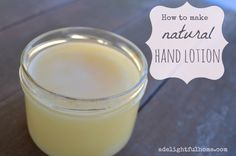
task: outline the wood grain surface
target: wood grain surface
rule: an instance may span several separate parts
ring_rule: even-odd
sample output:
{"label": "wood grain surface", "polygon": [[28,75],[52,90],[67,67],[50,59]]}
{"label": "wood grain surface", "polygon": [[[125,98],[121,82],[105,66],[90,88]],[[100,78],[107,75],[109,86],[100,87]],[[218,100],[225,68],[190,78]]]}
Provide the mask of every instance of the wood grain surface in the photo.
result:
{"label": "wood grain surface", "polygon": [[[53,0],[49,1],[25,0],[20,1],[14,0],[2,0],[0,4],[0,93],[0,156],[42,156],[46,155],[36,147],[29,136],[25,119],[25,112],[23,94],[20,88],[19,83],[18,71],[21,52],[28,42],[41,33],[58,28],[70,26],[86,26],[104,29],[117,33],[127,38],[133,42],[142,50],[150,65],[151,57],[151,51],[145,43],[151,34],[151,27],[149,17],[150,10],[157,5],[162,5],[170,7],[177,7],[185,3],[185,0],[174,1],[170,0],[162,0],[158,1],[152,0],[108,0]],[[175,153],[162,153],[158,152],[158,148],[166,146],[178,146],[227,147],[230,152],[224,153],[191,153],[179,154],[185,156],[232,156],[236,155],[236,72],[236,30],[236,15],[235,11],[217,3],[205,1],[199,1],[191,0],[190,3],[197,7],[204,7],[212,5],[220,5],[224,10],[225,14],[225,18],[223,26],[223,32],[226,39],[230,42],[226,47],[223,54],[223,58],[226,70],[223,77],[219,80],[215,81],[204,79],[198,79],[194,80],[188,85],[177,79],[169,79],[162,81],[155,80],[149,75],[149,82],[146,93],[142,101],[142,106],[140,110],[133,136],[128,144],[117,156],[173,156],[178,155]]]}

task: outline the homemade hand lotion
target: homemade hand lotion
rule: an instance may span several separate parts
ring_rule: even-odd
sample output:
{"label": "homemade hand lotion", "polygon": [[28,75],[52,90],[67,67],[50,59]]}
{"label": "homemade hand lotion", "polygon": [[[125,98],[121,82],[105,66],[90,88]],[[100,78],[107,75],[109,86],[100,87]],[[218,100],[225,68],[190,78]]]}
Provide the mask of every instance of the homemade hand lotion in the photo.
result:
{"label": "homemade hand lotion", "polygon": [[26,110],[28,127],[31,137],[41,150],[51,156],[110,156],[115,154],[126,144],[129,139],[133,129],[136,117],[140,99],[143,95],[147,82],[146,61],[141,52],[130,42],[114,34],[99,30],[88,28],[66,28],[50,32],[38,37],[27,46],[22,54],[20,72],[21,84],[25,94]]}

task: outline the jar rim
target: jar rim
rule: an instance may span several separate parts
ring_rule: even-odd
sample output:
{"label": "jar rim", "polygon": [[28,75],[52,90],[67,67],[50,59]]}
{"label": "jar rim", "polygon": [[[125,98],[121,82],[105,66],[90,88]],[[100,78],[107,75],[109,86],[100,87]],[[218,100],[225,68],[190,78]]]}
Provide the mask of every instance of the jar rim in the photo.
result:
{"label": "jar rim", "polygon": [[[47,93],[66,100],[75,101],[84,101],[91,102],[106,101],[114,99],[119,98],[126,95],[139,88],[145,81],[147,77],[148,68],[147,61],[144,55],[140,49],[133,43],[127,39],[115,33],[100,29],[96,28],[88,27],[64,27],[66,28],[61,28],[49,31],[42,34],[38,36],[28,43],[24,49],[21,55],[20,64],[20,68],[32,84],[34,85],[40,90]],[[49,35],[60,32],[67,31],[73,31],[71,30],[78,31],[83,31],[96,32],[116,38],[124,42],[133,48],[138,54],[139,55],[143,65],[143,69],[141,72],[138,82],[136,83],[131,87],[119,93],[113,95],[96,98],[86,98],[74,97],[68,96],[51,91],[42,86],[34,80],[28,71],[24,63],[24,58],[27,53],[32,46],[34,44],[41,39],[42,39]]]}

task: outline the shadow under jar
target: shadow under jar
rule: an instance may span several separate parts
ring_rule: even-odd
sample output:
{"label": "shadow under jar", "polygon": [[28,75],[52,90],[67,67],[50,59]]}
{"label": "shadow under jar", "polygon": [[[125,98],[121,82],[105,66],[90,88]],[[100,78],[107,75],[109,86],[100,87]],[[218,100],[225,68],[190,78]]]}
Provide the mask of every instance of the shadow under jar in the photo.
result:
{"label": "shadow under jar", "polygon": [[25,98],[27,122],[30,135],[37,146],[48,155],[55,156],[109,156],[113,155],[122,149],[128,141],[132,133],[140,101],[144,93],[147,83],[147,62],[141,51],[132,43],[124,38],[113,33],[92,28],[72,27],[51,31],[41,35],[30,42],[23,51],[21,58],[21,63],[19,71],[21,85],[24,92]]}

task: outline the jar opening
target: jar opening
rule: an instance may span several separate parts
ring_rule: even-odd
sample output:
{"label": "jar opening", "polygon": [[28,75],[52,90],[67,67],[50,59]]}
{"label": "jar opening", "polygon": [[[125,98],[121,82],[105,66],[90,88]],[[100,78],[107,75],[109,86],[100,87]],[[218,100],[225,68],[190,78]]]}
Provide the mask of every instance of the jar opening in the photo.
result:
{"label": "jar opening", "polygon": [[[126,39],[120,36],[110,32],[98,29],[93,28],[77,27],[71,27],[65,28],[50,31],[41,35],[37,37],[29,43],[23,51],[21,58],[20,73],[21,82],[28,88],[26,89],[32,90],[36,94],[41,91],[44,95],[53,96],[63,100],[68,100],[72,102],[76,101],[93,102],[97,102],[95,103],[101,102],[108,101],[121,98],[130,94],[132,94],[131,98],[140,92],[140,88],[142,89],[146,87],[145,82],[146,84],[147,78],[147,64],[146,59],[140,49],[136,47],[133,43]],[[49,90],[43,87],[34,80],[28,71],[28,66],[31,60],[36,56],[38,52],[45,48],[59,44],[67,42],[68,41],[74,41],[85,42],[92,41],[105,46],[109,45],[113,48],[118,48],[120,52],[127,56],[135,65],[140,74],[138,82],[128,89],[114,95],[98,98],[77,98],[56,93]],[[35,89],[31,89],[32,86]]]}

